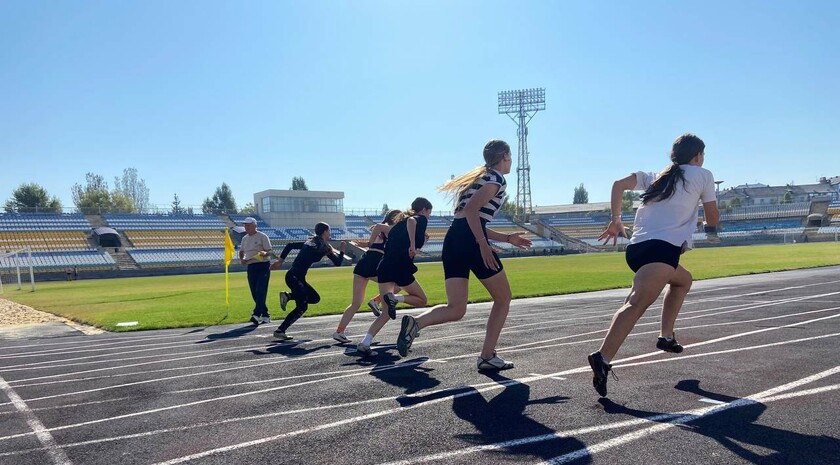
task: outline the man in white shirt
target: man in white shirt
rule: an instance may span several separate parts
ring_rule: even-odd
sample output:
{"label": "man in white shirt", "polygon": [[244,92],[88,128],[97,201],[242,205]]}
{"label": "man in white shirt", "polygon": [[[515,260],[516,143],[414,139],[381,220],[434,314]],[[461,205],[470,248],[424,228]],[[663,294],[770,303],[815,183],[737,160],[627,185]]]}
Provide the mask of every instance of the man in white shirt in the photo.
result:
{"label": "man in white shirt", "polygon": [[243,226],[246,232],[241,241],[239,255],[241,264],[247,265],[247,277],[251,293],[255,306],[250,321],[255,324],[270,323],[270,317],[266,301],[270,277],[270,258],[271,244],[267,235],[257,230],[256,219],[252,217],[248,217],[243,220]]}

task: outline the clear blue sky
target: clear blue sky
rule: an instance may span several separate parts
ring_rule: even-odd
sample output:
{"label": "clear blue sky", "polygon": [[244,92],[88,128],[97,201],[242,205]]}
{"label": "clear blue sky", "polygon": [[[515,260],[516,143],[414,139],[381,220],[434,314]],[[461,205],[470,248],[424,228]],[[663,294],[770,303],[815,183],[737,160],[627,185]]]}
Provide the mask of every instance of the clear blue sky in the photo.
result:
{"label": "clear blue sky", "polygon": [[[71,186],[92,171],[112,180],[127,167],[135,167],[149,187],[151,204],[169,205],[176,192],[185,205],[198,205],[223,182],[229,183],[239,205],[252,201],[254,191],[290,188],[292,176],[303,176],[310,189],[345,191],[345,208],[405,207],[418,195],[429,197],[440,211],[451,208],[434,189],[448,178],[481,164],[481,149],[489,138],[503,138],[516,146],[516,125],[497,111],[497,91],[533,87],[546,88],[547,108],[530,123],[531,179],[534,205],[571,204],[574,187],[583,182],[591,202],[608,200],[611,181],[637,170],[657,171],[666,166],[671,141],[682,132],[696,132],[707,144],[706,165],[727,188],[741,183],[814,183],[819,176],[840,176],[840,1],[550,1],[528,2],[464,1],[55,1],[7,0],[0,3],[0,196],[4,202],[21,182],[37,182],[71,208]],[[516,175],[508,175],[510,194],[515,195]]]}

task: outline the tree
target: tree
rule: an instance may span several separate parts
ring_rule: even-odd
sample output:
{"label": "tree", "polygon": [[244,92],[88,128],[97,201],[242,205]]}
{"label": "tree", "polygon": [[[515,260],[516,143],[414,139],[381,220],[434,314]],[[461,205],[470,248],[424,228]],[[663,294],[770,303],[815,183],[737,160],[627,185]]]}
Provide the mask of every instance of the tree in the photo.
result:
{"label": "tree", "polygon": [[640,196],[637,192],[629,191],[625,191],[622,196],[622,212],[633,212],[633,205],[634,201],[640,200]]}
{"label": "tree", "polygon": [[211,214],[234,213],[237,211],[236,202],[228,185],[223,182],[221,186],[216,188],[216,190],[212,198],[206,198],[202,205],[202,211],[206,214]]}
{"label": "tree", "polygon": [[291,190],[308,191],[308,189],[304,179],[301,177],[294,177],[292,181],[292,185]]}
{"label": "tree", "polygon": [[239,213],[244,214],[251,214],[256,213],[256,209],[253,203],[249,202],[249,203],[245,204],[239,212]]}
{"label": "tree", "polygon": [[574,189],[574,193],[573,204],[588,204],[588,193],[583,184],[581,182],[580,186]]}
{"label": "tree", "polygon": [[382,210],[382,214],[383,216],[390,210],[388,205],[387,203],[383,203]]}
{"label": "tree", "polygon": [[789,204],[793,202],[793,194],[791,190],[787,190],[784,195],[781,203],[785,204]]}
{"label": "tree", "polygon": [[184,214],[186,211],[182,206],[181,208],[181,203],[177,193],[176,194],[175,192],[174,197],[172,204],[171,213],[174,215]]}
{"label": "tree", "polygon": [[517,208],[515,204],[509,201],[507,197],[506,197],[499,211],[504,215],[512,218],[516,216]]}
{"label": "tree", "polygon": [[147,188],[144,180],[138,177],[136,168],[124,168],[122,178],[115,176],[115,185],[114,189],[127,199],[133,206],[135,212],[144,213],[148,211],[149,203],[149,189]]}
{"label": "tree", "polygon": [[734,197],[730,202],[730,204],[729,204],[731,208],[737,208],[741,207],[741,201],[739,197]]}
{"label": "tree", "polygon": [[62,206],[59,200],[54,196],[50,197],[47,191],[39,185],[34,183],[25,183],[20,185],[17,189],[13,191],[12,196],[5,204],[5,210],[7,213],[24,212],[62,212]]}

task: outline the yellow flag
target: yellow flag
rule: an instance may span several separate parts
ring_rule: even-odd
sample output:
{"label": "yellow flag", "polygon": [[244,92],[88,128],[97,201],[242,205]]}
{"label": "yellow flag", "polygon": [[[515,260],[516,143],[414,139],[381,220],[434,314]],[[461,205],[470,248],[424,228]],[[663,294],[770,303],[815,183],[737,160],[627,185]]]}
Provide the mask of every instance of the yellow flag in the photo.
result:
{"label": "yellow flag", "polygon": [[225,272],[225,292],[226,304],[230,305],[229,304],[229,293],[228,272],[228,268],[235,254],[235,249],[229,231],[225,229],[225,250],[224,254]]}

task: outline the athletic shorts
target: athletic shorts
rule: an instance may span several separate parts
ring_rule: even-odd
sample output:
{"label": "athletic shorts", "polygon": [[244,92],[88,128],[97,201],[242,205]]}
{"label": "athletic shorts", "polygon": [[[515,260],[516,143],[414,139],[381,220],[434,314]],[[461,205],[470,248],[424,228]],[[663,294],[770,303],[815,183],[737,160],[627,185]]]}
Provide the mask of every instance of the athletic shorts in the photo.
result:
{"label": "athletic shorts", "polygon": [[[481,255],[479,246],[465,218],[454,219],[445,237],[442,250],[442,257],[445,279],[454,278],[469,278],[470,270],[480,280],[489,278],[499,273],[503,268],[501,261],[495,252],[492,253],[498,269],[493,270],[486,267]],[[481,228],[484,229],[484,221]]]}
{"label": "athletic shorts", "polygon": [[373,278],[377,277],[377,269],[384,253],[367,251],[363,255],[361,259],[354,268],[353,272],[354,274],[364,278]]}
{"label": "athletic shorts", "polygon": [[629,245],[626,250],[625,258],[628,265],[635,273],[643,266],[652,263],[664,263],[669,265],[676,269],[678,266],[681,253],[681,247],[676,246],[666,241],[653,239]]}
{"label": "athletic shorts", "polygon": [[404,258],[388,259],[388,257],[383,257],[377,270],[378,282],[383,283],[393,282],[402,287],[408,286],[415,281],[414,274],[418,270],[412,260]]}

